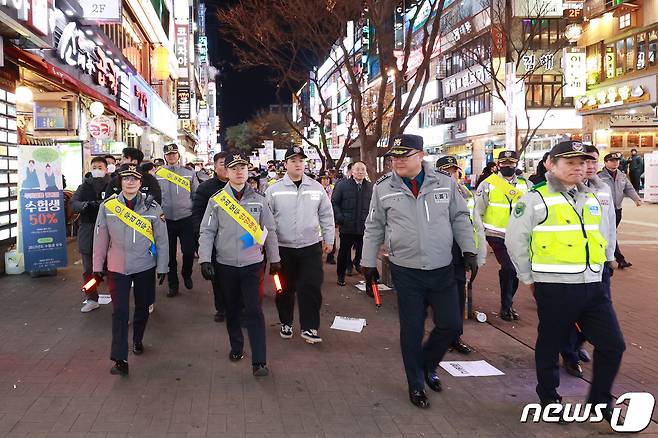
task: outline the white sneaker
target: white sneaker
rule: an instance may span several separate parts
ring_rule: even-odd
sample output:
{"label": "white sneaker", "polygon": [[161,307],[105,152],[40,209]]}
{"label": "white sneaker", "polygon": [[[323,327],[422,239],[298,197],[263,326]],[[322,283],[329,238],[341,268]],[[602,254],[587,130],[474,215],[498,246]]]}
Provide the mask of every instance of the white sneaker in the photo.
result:
{"label": "white sneaker", "polygon": [[307,343],[311,344],[318,343],[322,342],[322,338],[318,335],[318,331],[314,329],[309,329],[311,330],[305,330],[301,332],[301,336]]}
{"label": "white sneaker", "polygon": [[282,324],[280,330],[280,336],[284,339],[289,339],[293,337],[293,330],[292,326]]}
{"label": "white sneaker", "polygon": [[88,299],[84,305],[81,309],[82,314],[83,313],[87,313],[99,308],[100,306],[98,302]]}
{"label": "white sneaker", "polygon": [[153,313],[154,309],[154,304],[151,304],[149,307],[149,314]]}

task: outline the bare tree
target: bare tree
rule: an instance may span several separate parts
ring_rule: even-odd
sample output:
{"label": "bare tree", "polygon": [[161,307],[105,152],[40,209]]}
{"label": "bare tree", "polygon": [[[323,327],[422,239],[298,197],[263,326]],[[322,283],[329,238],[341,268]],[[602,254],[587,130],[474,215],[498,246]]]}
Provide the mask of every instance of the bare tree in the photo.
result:
{"label": "bare tree", "polygon": [[[241,0],[236,6],[219,12],[219,17],[227,36],[235,42],[236,53],[242,67],[267,66],[275,72],[273,80],[281,91],[291,92],[308,79],[308,71],[328,58],[334,64],[329,73],[348,91],[351,116],[350,123],[356,130],[355,135],[346,136],[345,144],[358,140],[361,158],[373,174],[377,169],[377,158],[387,150],[392,138],[404,130],[420,109],[424,92],[431,77],[429,69],[430,61],[439,43],[440,20],[445,0],[425,0],[409,10],[404,10],[402,0]],[[348,35],[348,22],[358,23],[357,30],[364,26],[372,30],[367,48],[355,43],[354,35]],[[397,50],[395,45],[394,17],[406,15],[402,38],[402,50]],[[368,78],[366,73],[367,58],[376,54],[379,68],[376,80]],[[327,101],[317,126],[324,127],[324,115],[335,108],[336,103]],[[323,83],[329,76],[316,77],[319,92],[323,88]],[[326,138],[320,141],[321,150],[326,144]]]}

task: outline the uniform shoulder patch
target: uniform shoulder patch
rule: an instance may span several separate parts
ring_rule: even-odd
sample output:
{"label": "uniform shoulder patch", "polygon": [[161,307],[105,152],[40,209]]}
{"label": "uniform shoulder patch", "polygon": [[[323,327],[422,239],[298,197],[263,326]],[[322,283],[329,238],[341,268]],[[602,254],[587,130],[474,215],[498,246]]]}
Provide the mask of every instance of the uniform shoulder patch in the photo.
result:
{"label": "uniform shoulder patch", "polygon": [[526,208],[526,204],[525,203],[520,201],[520,202],[517,203],[514,209],[514,217],[518,218],[522,216],[524,213]]}
{"label": "uniform shoulder patch", "polygon": [[547,185],[547,182],[545,181],[543,181],[536,184],[532,187],[531,191],[536,191],[540,188]]}
{"label": "uniform shoulder patch", "polygon": [[161,221],[164,222],[166,222],[166,218],[164,213],[162,213],[161,215],[160,213],[160,217],[159,215]]}
{"label": "uniform shoulder patch", "polygon": [[436,169],[435,172],[441,174],[445,175],[449,177],[450,177],[450,174],[447,172],[441,169]]}
{"label": "uniform shoulder patch", "polygon": [[392,173],[390,172],[383,175],[377,180],[375,184],[379,184],[384,181],[388,179],[392,176]]}

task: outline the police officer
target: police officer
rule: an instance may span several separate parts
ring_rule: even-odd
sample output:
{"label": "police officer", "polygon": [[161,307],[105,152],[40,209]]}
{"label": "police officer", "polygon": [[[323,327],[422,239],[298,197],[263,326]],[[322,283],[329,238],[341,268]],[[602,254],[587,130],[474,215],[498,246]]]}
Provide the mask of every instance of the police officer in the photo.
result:
{"label": "police officer", "polygon": [[117,195],[112,195],[100,207],[95,226],[93,264],[94,275],[100,277],[105,263],[107,263],[107,280],[113,306],[111,358],[115,363],[110,373],[127,376],[129,372],[128,361],[128,329],[130,294],[131,285],[134,285],[133,352],[137,355],[144,353],[143,336],[149,317],[149,305],[154,301],[156,275],[162,281],[167,271],[168,259],[168,241],[164,215],[160,206],[149,196],[142,194],[140,190],[142,175],[134,164],[123,164],[118,171],[122,191]]}
{"label": "police officer", "polygon": [[[272,274],[279,272],[281,267],[274,219],[263,195],[256,192],[248,183],[247,159],[245,155],[230,153],[224,160],[229,180],[227,185],[213,196],[209,202],[201,224],[200,233],[199,259],[203,277],[207,280],[218,279],[220,288],[225,299],[226,311],[226,325],[229,336],[231,349],[229,356],[230,361],[240,361],[243,357],[244,340],[241,325],[241,312],[244,304],[244,324],[247,329],[252,353],[252,373],[257,377],[268,375],[269,371],[266,365],[265,321],[259,298],[259,288],[264,274],[263,267],[264,260],[263,245],[267,247],[267,257],[271,263],[270,270]],[[248,215],[255,227],[250,227],[244,218]],[[265,234],[260,237],[254,233],[262,230]],[[239,214],[240,209],[246,214]]]}
{"label": "police officer", "polygon": [[612,304],[601,281],[606,255],[607,242],[602,230],[603,208],[594,190],[582,184],[586,169],[585,160],[593,160],[593,156],[586,153],[581,142],[565,141],[554,146],[550,151],[551,171],[546,174],[547,181],[536,186],[518,202],[509,221],[505,240],[520,280],[531,286],[536,301],[539,323],[535,354],[537,378],[537,393],[543,405],[562,402],[558,393],[559,375],[558,355],[570,330],[577,321],[585,336],[594,346],[593,378],[587,402],[608,404],[603,417],[609,419],[611,415],[611,387],[620,366],[625,344]]}
{"label": "police officer", "polygon": [[518,320],[519,316],[513,307],[513,298],[518,288],[518,281],[514,267],[509,257],[505,243],[505,235],[509,217],[521,195],[527,192],[531,184],[522,177],[516,175],[516,170],[518,159],[516,152],[507,150],[500,152],[497,163],[498,173],[494,173],[488,177],[479,185],[476,193],[475,206],[476,214],[481,217],[485,230],[486,239],[494,252],[495,257],[501,267],[499,271],[499,279],[501,294],[501,303],[500,318],[506,321]]}
{"label": "police officer", "polygon": [[[613,266],[616,236],[615,214],[610,189],[597,175],[599,152],[595,146],[588,145],[583,148],[594,159],[586,159],[586,169],[583,184],[593,190],[602,208],[601,223],[601,232],[607,241],[606,252],[606,260],[602,276],[602,283],[606,292],[610,297],[610,280],[614,270]],[[570,331],[566,344],[562,352],[563,364],[567,373],[576,377],[583,377],[581,362],[589,362],[591,359],[588,353],[582,346],[585,340],[579,325],[574,325]]]}
{"label": "police officer", "polygon": [[320,310],[322,301],[321,288],[323,280],[323,267],[322,256],[332,251],[335,235],[334,219],[332,205],[322,185],[304,174],[306,156],[301,147],[293,146],[285,152],[286,175],[267,189],[265,195],[274,215],[281,258],[283,291],[275,297],[281,325],[280,336],[285,339],[292,339],[295,292],[298,299],[301,336],[306,342],[311,344],[323,342],[318,333],[320,322]]}
{"label": "police officer", "polygon": [[[227,170],[224,165],[224,160],[231,153],[227,151],[223,151],[213,155],[214,167],[215,173],[213,177],[201,183],[194,194],[192,214],[196,236],[200,234],[200,226],[204,215],[211,197],[226,185],[228,178]],[[215,309],[216,311],[214,318],[215,322],[223,322],[225,319],[225,309],[223,296],[219,284],[221,279],[215,278],[212,282]]]}
{"label": "police officer", "polygon": [[[391,264],[391,272],[398,299],[401,350],[407,378],[411,403],[420,408],[428,408],[430,404],[425,391],[425,381],[433,391],[441,391],[443,386],[435,369],[459,333],[460,327],[459,301],[452,257],[453,238],[462,250],[467,269],[477,272],[476,250],[473,231],[467,206],[454,181],[444,172],[435,172],[430,164],[423,162],[423,137],[405,134],[396,137],[388,154],[392,157],[393,171],[380,178],[374,186],[364,237],[362,265],[367,284],[378,278],[376,266],[380,245],[386,243]],[[423,340],[427,303],[432,308],[434,328],[423,346]]]}
{"label": "police officer", "polygon": [[[71,206],[74,212],[80,214],[80,223],[77,236],[83,267],[83,281],[87,282],[92,276],[93,272],[92,260],[94,227],[100,204],[105,197],[105,189],[110,181],[110,177],[107,173],[107,162],[105,158],[98,156],[91,159],[91,174],[77,189],[73,195],[71,202]],[[94,287],[87,295],[86,300],[80,312],[86,313],[99,308],[97,291]]]}
{"label": "police officer", "polygon": [[194,231],[194,224],[192,218],[192,199],[199,183],[194,171],[178,164],[180,159],[178,145],[173,143],[165,145],[163,150],[167,165],[157,170],[156,177],[162,190],[162,207],[165,213],[169,240],[169,266],[168,281],[169,289],[166,297],[175,297],[179,291],[179,283],[177,269],[177,240],[180,240],[183,264],[181,272],[186,289],[193,289],[192,272],[193,260],[196,247]]}
{"label": "police officer", "polygon": [[[622,157],[621,153],[610,153],[604,156],[604,163],[605,167],[597,174],[610,188],[614,205],[616,217],[616,225],[618,226],[622,219],[622,205],[624,197],[628,196],[633,200],[638,207],[642,205],[642,200],[625,174],[619,170],[619,164]],[[631,267],[632,263],[628,262],[620,250],[618,243],[616,243],[615,250],[615,259],[620,269]]]}
{"label": "police officer", "polygon": [[[450,175],[456,183],[458,191],[466,201],[471,221],[473,224],[473,232],[478,256],[477,260],[479,268],[485,264],[487,255],[485,241],[484,229],[480,218],[474,214],[474,210],[475,202],[473,193],[465,186],[461,182],[461,169],[455,156],[443,156],[438,159],[436,165],[438,170],[442,171]],[[457,242],[453,240],[452,252],[453,256],[453,263],[458,293],[459,293],[460,315],[465,315],[466,293],[466,268],[462,256],[462,251]],[[460,327],[459,336],[452,342],[452,349],[462,354],[468,354],[472,351],[471,347],[462,341],[461,336],[463,333],[463,322],[460,318]]]}
{"label": "police officer", "polygon": [[[150,195],[158,204],[162,204],[162,195],[160,185],[154,176],[147,172],[140,172],[143,176],[142,182],[140,190],[143,194]],[[136,164],[139,169],[144,157],[144,153],[138,149],[130,147],[122,149],[122,164]],[[120,182],[117,176],[114,176],[106,191],[106,196],[108,197],[113,194],[118,194],[121,190]]]}

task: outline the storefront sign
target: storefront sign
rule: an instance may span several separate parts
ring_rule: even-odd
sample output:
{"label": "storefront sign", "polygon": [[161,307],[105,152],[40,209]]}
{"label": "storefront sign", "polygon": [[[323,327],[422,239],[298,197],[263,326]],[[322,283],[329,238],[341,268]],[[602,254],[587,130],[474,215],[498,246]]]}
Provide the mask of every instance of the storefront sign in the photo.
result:
{"label": "storefront sign", "polygon": [[652,113],[645,113],[639,114],[610,114],[610,128],[616,128],[627,127],[631,128],[640,127],[647,127],[658,128],[658,118]]}
{"label": "storefront sign", "polygon": [[[175,53],[179,70],[187,70],[189,56],[188,58],[189,26],[186,24],[175,24]],[[186,73],[183,77],[187,77]]]}
{"label": "storefront sign", "polygon": [[453,38],[453,42],[458,42],[463,36],[467,35],[472,32],[473,28],[472,24],[470,20],[467,20],[467,21],[458,26],[454,29],[453,29],[451,33]]}
{"label": "storefront sign", "polygon": [[208,40],[206,36],[199,36],[198,41],[198,58],[199,64],[203,64],[207,62],[208,60]]}
{"label": "storefront sign", "polygon": [[25,259],[25,268],[27,272],[52,270],[67,265],[67,248],[61,163],[60,153],[56,147],[32,146],[23,145],[19,151],[19,176],[21,231],[22,248]]}
{"label": "storefront sign", "polygon": [[527,51],[521,58],[521,62],[517,71],[520,74],[541,74],[548,71],[554,71],[560,68],[560,52],[557,53],[548,51]]}
{"label": "storefront sign", "polygon": [[581,113],[625,106],[635,106],[643,104],[656,102],[656,84],[654,76],[647,78],[643,78],[637,79],[632,82],[622,83],[615,86],[603,87],[591,90],[585,95],[575,100],[575,104],[576,110]]}
{"label": "storefront sign", "polygon": [[191,90],[187,87],[177,87],[177,109],[178,119],[190,119],[191,113]]}
{"label": "storefront sign", "polygon": [[644,201],[651,203],[658,203],[658,152],[644,154],[644,169],[645,173],[644,190]]}
{"label": "storefront sign", "polygon": [[445,106],[447,107],[444,107],[444,119],[451,120],[456,119],[457,115],[457,111],[456,107],[449,106]]}
{"label": "storefront sign", "polygon": [[30,29],[36,32],[37,35],[45,36],[49,35],[49,7],[48,0],[0,0],[0,12],[6,12],[7,15],[26,25]]}
{"label": "storefront sign", "polygon": [[486,68],[481,65],[476,65],[467,70],[466,70],[443,80],[443,97],[449,97],[460,92],[468,90],[487,83],[490,81],[490,76]]}
{"label": "storefront sign", "polygon": [[83,10],[83,19],[92,20],[97,22],[112,23],[122,23],[122,7],[121,0],[78,0]]}
{"label": "storefront sign", "polygon": [[563,97],[574,97],[584,95],[586,91],[587,68],[585,48],[575,47],[573,48],[565,48],[563,53],[564,65],[564,75],[565,85],[563,89]]}
{"label": "storefront sign", "polygon": [[130,101],[130,112],[145,121],[151,123],[153,114],[152,107],[152,100],[155,93],[147,83],[138,75],[130,75],[130,88],[131,92]]}
{"label": "storefront sign", "polygon": [[113,138],[116,128],[115,124],[113,120],[106,116],[101,115],[96,117],[92,118],[88,125],[88,131],[91,136],[96,139],[101,140],[105,140]]}

